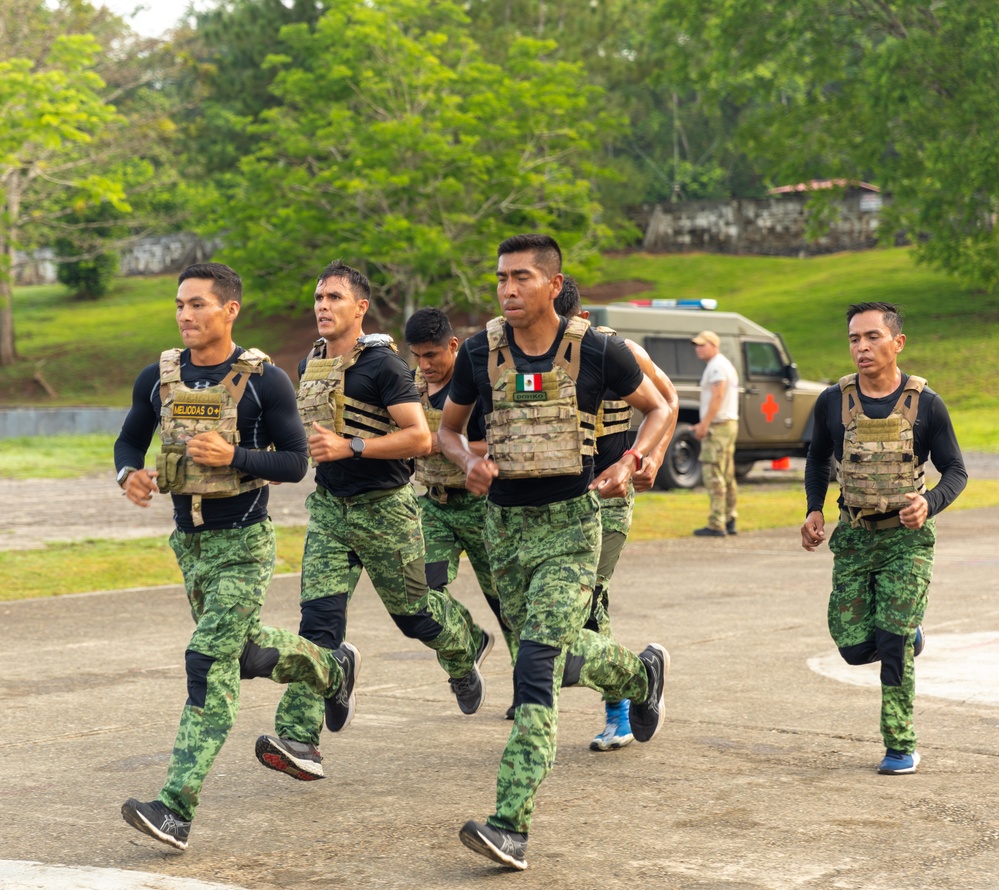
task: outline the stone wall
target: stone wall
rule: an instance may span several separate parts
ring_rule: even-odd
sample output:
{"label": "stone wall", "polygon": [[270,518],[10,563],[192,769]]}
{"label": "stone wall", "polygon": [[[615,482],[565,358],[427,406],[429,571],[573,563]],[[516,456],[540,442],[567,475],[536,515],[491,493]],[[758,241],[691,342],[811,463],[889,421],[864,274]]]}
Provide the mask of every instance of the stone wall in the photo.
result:
{"label": "stone wall", "polygon": [[806,240],[807,194],[787,194],[761,199],[737,199],[722,201],[695,201],[655,206],[647,227],[642,249],[650,252],[676,252],[695,251],[790,256],[810,255],[875,247],[877,240],[879,213],[884,199],[876,193],[857,190],[848,193],[839,201],[837,218],[825,234],[813,242]]}
{"label": "stone wall", "polygon": [[[155,236],[138,239],[119,250],[120,261],[118,274],[122,276],[139,276],[178,273],[190,264],[207,261],[217,247],[216,243],[207,242],[192,233],[175,233],[170,235]],[[51,284],[57,282],[57,269],[52,249],[44,248],[25,256],[19,256],[15,270],[15,280],[18,285]]]}

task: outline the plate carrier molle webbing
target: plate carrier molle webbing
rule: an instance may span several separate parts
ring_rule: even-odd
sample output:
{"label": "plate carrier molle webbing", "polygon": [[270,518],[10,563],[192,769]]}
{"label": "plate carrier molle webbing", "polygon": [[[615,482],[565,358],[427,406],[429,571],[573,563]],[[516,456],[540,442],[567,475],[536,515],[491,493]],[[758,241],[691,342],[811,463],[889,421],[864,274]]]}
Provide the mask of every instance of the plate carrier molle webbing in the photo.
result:
{"label": "plate carrier molle webbing", "polygon": [[[466,489],[466,475],[464,471],[440,452],[415,458],[415,479],[427,487],[428,495],[441,504],[447,503],[447,488],[458,489]],[[430,431],[434,433],[439,430],[443,411],[431,406],[429,398],[429,383],[418,368],[413,376]]]}
{"label": "plate carrier molle webbing", "polygon": [[233,363],[229,372],[218,384],[202,389],[190,389],[181,380],[180,358],[182,349],[164,350],[159,361],[161,409],[160,435],[161,450],[157,457],[157,484],[160,492],[192,495],[192,521],[196,527],[204,524],[201,502],[203,498],[230,497],[265,486],[267,480],[250,477],[244,479],[239,470],[231,467],[211,467],[198,464],[187,455],[187,442],[197,434],[212,431],[216,432],[229,444],[238,445],[240,439],[237,427],[238,405],[244,393],[251,374],[263,374],[264,364],[271,362],[267,355],[256,349],[244,350]]}
{"label": "plate carrier molle webbing", "polygon": [[[576,391],[582,339],[590,323],[578,317],[569,319],[550,371],[537,374],[518,374],[511,359],[503,316],[488,321],[487,332],[489,346],[488,373],[492,388],[493,411],[486,416],[487,438],[491,458],[497,463],[500,478],[527,478],[578,474],[582,472],[582,457],[594,455],[596,416],[578,410]],[[540,386],[529,391],[518,391],[518,378],[531,378],[533,384],[540,380]]]}
{"label": "plate carrier molle webbing", "polygon": [[[630,431],[633,415],[633,409],[625,400],[603,400],[596,415],[595,434],[597,439],[608,435],[626,432]],[[609,336],[617,336],[617,331],[609,327],[599,325],[596,330]]]}
{"label": "plate carrier molle webbing", "polygon": [[342,436],[366,438],[381,436],[397,429],[386,409],[346,397],[344,393],[344,375],[357,361],[365,348],[386,347],[396,351],[392,338],[382,334],[371,334],[359,338],[349,353],[332,358],[325,358],[325,340],[317,339],[309,356],[300,382],[297,399],[299,413],[307,438],[315,433],[312,423],[316,422]]}
{"label": "plate carrier molle webbing", "polygon": [[926,384],[925,378],[909,376],[897,402],[887,418],[869,418],[862,412],[857,385],[857,373],[842,377],[839,384],[842,395],[842,420],[844,427],[843,460],[835,466],[845,507],[852,526],[873,529],[899,527],[901,523],[897,516],[876,521],[866,520],[868,516],[896,511],[908,505],[907,493],[925,493],[924,464],[916,464],[913,429],[917,414],[919,396]]}

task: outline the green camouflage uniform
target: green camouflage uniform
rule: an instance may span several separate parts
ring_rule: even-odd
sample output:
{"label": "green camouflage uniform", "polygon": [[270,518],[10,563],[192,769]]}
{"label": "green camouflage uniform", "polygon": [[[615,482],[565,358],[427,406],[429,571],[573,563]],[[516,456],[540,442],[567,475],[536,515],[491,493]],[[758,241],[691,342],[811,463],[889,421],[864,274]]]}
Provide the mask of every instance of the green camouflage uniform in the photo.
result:
{"label": "green camouflage uniform", "polygon": [[246,654],[255,647],[277,654],[268,676],[276,682],[308,684],[318,699],[342,682],[342,672],[329,651],[285,630],[260,626],[259,615],[274,570],[276,549],[273,524],[268,520],[244,528],[211,530],[188,534],[175,530],[169,539],[183,575],[191,612],[197,626],[187,649],[213,660],[208,672],[204,705],[188,700],[183,710],[160,801],[183,818],[192,819],[205,778],[235,721],[239,708],[240,679],[261,675],[246,664]]}
{"label": "green camouflage uniform", "polygon": [[[833,586],[828,608],[828,622],[831,635],[840,649],[859,647],[876,639],[879,630],[905,639],[902,677],[882,677],[881,731],[886,747],[911,754],[916,748],[916,736],[913,728],[914,682],[913,646],[916,628],[923,622],[934,558],[935,520],[930,517],[919,530],[902,527],[874,530],[852,528],[841,520],[829,538],[829,548],[834,555]],[[881,657],[873,648],[870,660]]]}
{"label": "green camouflage uniform", "polygon": [[708,491],[710,500],[708,527],[718,530],[725,530],[728,520],[737,519],[736,507],[738,488],[735,476],[735,445],[738,433],[738,420],[731,420],[710,424],[706,437],[701,442],[700,458],[704,476],[704,483]]}
{"label": "green camouflage uniform", "polygon": [[[425,610],[442,629],[437,637],[424,643],[437,652],[438,662],[451,677],[464,677],[472,670],[482,631],[471,623],[467,611],[445,591],[427,589],[425,573],[424,546],[417,500],[412,487],[376,490],[350,497],[337,497],[319,487],[305,501],[310,515],[302,564],[302,603],[338,596],[351,598],[363,568],[391,616],[412,616]],[[275,724],[278,736],[317,746],[324,718],[324,701],[305,684],[295,683],[288,688],[277,709]]]}
{"label": "green camouflage uniform", "polygon": [[566,679],[566,686],[578,683],[602,692],[616,700],[627,698],[643,702],[648,696],[647,671],[638,656],[607,638],[582,628],[590,613],[597,566],[601,527],[597,495],[591,491],[583,496],[538,507],[501,507],[490,502],[487,506],[485,536],[490,563],[505,620],[522,642],[533,641],[559,650],[553,668],[552,708],[530,703],[517,706],[513,727],[500,763],[497,782],[497,811],[487,822],[494,826],[517,832],[529,832],[537,791],[553,765],[555,756],[559,692],[568,659],[574,663],[576,676]]}
{"label": "green camouflage uniform", "polygon": [[[474,571],[480,587],[497,616],[500,609],[489,565],[488,556],[483,538],[486,512],[486,497],[455,489],[448,489],[446,503],[440,503],[428,494],[420,495],[419,502],[427,565],[447,562],[445,586],[452,584],[458,574],[461,552],[465,553]],[[502,632],[511,656],[511,665],[516,661],[517,637],[501,622]],[[465,609],[469,625],[475,624]],[[460,602],[455,601],[457,606],[464,608]]]}

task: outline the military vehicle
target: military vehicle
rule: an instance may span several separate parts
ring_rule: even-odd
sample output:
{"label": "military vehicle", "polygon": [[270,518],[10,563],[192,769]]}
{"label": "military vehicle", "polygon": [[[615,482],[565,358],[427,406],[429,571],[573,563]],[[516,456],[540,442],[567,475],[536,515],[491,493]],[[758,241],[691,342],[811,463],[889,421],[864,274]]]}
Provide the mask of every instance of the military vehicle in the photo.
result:
{"label": "military vehicle", "polygon": [[721,352],[734,364],[740,379],[740,416],[736,455],[736,473],[742,479],[757,461],[805,455],[812,436],[814,403],[826,384],[800,380],[797,368],[781,336],[735,312],[713,311],[716,300],[639,300],[632,302],[585,306],[592,324],[606,326],[644,347],[654,362],[670,377],[678,391],[680,406],[676,430],[656,480],[657,489],[692,488],[701,483],[700,442],[692,435],[691,426],[699,421],[700,380],[705,364],[697,358],[691,338],[704,329],[718,333]]}

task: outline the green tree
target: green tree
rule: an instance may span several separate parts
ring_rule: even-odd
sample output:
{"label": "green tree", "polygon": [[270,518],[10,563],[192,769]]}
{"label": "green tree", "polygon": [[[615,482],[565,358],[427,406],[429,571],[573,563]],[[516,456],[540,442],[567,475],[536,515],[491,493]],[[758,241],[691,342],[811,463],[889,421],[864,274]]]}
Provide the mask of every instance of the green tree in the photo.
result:
{"label": "green tree", "polygon": [[56,185],[81,205],[106,200],[122,209],[128,209],[120,182],[82,165],[74,147],[89,142],[116,118],[116,110],[100,95],[105,83],[90,68],[99,47],[95,39],[84,34],[57,37],[40,65],[28,57],[0,60],[0,116],[5,124],[0,131],[0,199],[4,203],[0,220],[0,365],[10,365],[16,358],[12,290],[12,273],[15,250],[22,247],[20,236],[23,210],[39,183]]}
{"label": "green tree", "polygon": [[816,178],[865,179],[876,183],[892,196],[880,229],[886,238],[905,232],[916,242],[917,257],[980,287],[994,288],[999,282],[999,150],[994,135],[999,117],[994,84],[999,83],[999,8],[990,0],[938,3],[921,0],[820,0],[805,4],[788,0],[662,0],[661,14],[684,38],[684,75],[719,102],[740,107],[739,143],[776,182]]}
{"label": "green tree", "polygon": [[242,163],[239,191],[209,202],[218,208],[212,232],[224,233],[224,256],[259,286],[273,305],[285,306],[300,299],[323,264],[337,256],[366,269],[376,290],[375,312],[388,324],[422,304],[470,307],[493,301],[486,287],[498,242],[515,231],[547,230],[560,236],[573,263],[580,263],[610,236],[593,185],[608,174],[592,161],[597,143],[611,142],[615,121],[599,112],[599,90],[588,86],[579,65],[547,59],[555,44],[522,37],[511,42],[502,68],[484,60],[479,46],[468,37],[465,14],[456,3],[402,0],[375,4],[354,0],[337,4],[313,29],[303,24],[286,27],[280,36],[289,52],[269,60],[276,73],[273,90],[282,104],[265,112],[253,130],[262,147]]}

